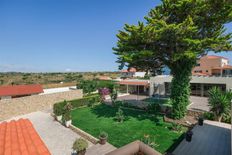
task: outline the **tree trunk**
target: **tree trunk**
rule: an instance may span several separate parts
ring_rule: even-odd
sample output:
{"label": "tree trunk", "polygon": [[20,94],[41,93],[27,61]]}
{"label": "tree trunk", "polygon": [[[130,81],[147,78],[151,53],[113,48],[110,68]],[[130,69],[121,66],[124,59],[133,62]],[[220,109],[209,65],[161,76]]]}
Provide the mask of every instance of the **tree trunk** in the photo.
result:
{"label": "tree trunk", "polygon": [[173,106],[173,110],[172,114],[173,118],[178,119],[183,118],[187,112],[187,105],[189,104],[190,88],[191,72],[194,65],[194,60],[183,59],[178,61],[174,64],[172,64],[171,71],[173,78],[171,84],[171,101]]}

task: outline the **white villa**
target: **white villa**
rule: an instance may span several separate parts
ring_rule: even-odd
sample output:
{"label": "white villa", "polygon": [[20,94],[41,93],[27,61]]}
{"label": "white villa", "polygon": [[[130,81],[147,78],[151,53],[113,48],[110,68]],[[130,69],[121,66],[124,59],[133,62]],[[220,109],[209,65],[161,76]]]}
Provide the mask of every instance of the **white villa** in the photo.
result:
{"label": "white villa", "polygon": [[[208,90],[214,86],[220,87],[223,91],[228,90],[232,90],[232,77],[227,77],[209,76],[192,76],[192,78],[190,82],[191,86],[191,95],[196,96],[208,96]],[[158,76],[152,77],[150,79],[150,96],[155,95],[170,95],[170,85],[172,78],[172,76],[168,75],[162,75]]]}

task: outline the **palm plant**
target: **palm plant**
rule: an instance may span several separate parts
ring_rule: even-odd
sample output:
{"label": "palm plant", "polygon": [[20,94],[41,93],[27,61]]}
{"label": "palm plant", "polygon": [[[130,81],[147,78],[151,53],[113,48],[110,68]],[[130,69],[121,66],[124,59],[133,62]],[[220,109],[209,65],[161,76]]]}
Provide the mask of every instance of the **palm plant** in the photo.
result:
{"label": "palm plant", "polygon": [[227,92],[223,92],[217,87],[213,87],[213,88],[209,90],[209,99],[208,99],[210,107],[210,111],[214,114],[214,119],[220,122],[221,122],[222,119],[224,115],[225,116],[231,115],[230,112],[231,105],[232,93],[231,91]]}

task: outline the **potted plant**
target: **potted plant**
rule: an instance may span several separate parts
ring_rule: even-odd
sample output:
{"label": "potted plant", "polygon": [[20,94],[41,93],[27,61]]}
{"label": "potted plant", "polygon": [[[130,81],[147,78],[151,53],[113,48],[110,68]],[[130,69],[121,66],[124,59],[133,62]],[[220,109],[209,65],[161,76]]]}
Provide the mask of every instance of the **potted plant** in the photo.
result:
{"label": "potted plant", "polygon": [[186,136],[187,137],[185,137],[187,142],[191,142],[193,133],[190,129],[188,132],[187,130]]}
{"label": "potted plant", "polygon": [[99,143],[102,145],[103,145],[107,142],[108,134],[107,133],[103,131],[103,133],[102,131],[99,135],[99,141],[100,139]]}
{"label": "potted plant", "polygon": [[53,107],[53,112],[55,115],[56,120],[58,121],[62,121],[62,116],[64,112],[63,108],[60,103],[56,103],[58,104],[54,104]]}
{"label": "potted plant", "polygon": [[198,125],[203,126],[203,121],[204,121],[203,117],[199,117],[198,120]]}
{"label": "potted plant", "polygon": [[71,124],[72,123],[71,116],[70,112],[66,112],[63,116],[64,123],[66,127],[69,127]]}
{"label": "potted plant", "polygon": [[73,147],[72,148],[77,154],[78,155],[85,155],[87,147],[88,147],[88,145],[87,141],[81,138],[78,139],[73,143]]}

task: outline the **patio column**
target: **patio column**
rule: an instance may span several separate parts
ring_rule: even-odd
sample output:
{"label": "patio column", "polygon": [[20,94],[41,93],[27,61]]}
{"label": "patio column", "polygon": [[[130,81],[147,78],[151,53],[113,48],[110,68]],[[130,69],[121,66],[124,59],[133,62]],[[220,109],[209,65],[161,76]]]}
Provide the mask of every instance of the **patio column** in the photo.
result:
{"label": "patio column", "polygon": [[205,96],[204,95],[204,84],[202,82],[201,87],[201,97]]}
{"label": "patio column", "polygon": [[137,85],[137,102],[139,99],[139,85]]}
{"label": "patio column", "polygon": [[128,94],[128,90],[129,92],[128,87],[128,83],[126,86],[127,90],[127,94]]}

